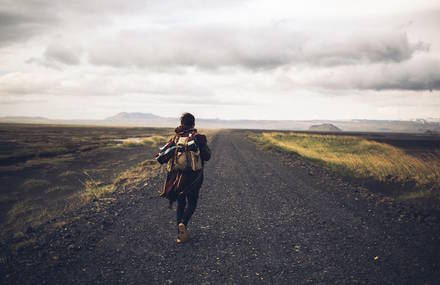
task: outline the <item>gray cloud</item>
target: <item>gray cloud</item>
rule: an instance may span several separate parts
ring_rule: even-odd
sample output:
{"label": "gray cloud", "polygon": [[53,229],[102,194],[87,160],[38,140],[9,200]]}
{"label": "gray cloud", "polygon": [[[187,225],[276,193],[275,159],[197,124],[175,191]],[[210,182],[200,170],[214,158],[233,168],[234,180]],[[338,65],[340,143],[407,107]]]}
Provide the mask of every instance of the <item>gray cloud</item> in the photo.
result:
{"label": "gray cloud", "polygon": [[41,34],[48,28],[51,22],[55,20],[51,15],[46,14],[34,15],[30,15],[26,13],[21,12],[9,11],[4,11],[0,10],[0,46],[4,46],[8,44],[21,41],[26,40],[36,35]]}
{"label": "gray cloud", "polygon": [[190,1],[178,1],[166,0],[162,1],[144,0],[135,0],[127,1],[123,3],[118,0],[94,1],[84,0],[67,0],[63,1],[41,0],[36,1],[32,0],[0,0],[0,47],[27,40],[38,35],[46,35],[54,31],[60,31],[60,28],[68,28],[75,33],[84,29],[90,30],[102,26],[111,24],[115,17],[135,17],[141,15],[146,16],[150,19],[173,19],[177,15],[183,15],[188,12],[203,11],[236,3],[232,0],[218,1],[211,0],[207,1],[198,0]]}
{"label": "gray cloud", "polygon": [[[154,29],[143,31],[126,31],[111,38],[104,39],[94,44],[89,53],[89,61],[96,65],[108,65],[118,67],[128,66],[147,67],[157,67],[194,66],[213,68],[221,66],[269,67],[283,64],[289,57],[289,51],[282,46],[299,46],[299,36],[295,32],[283,33],[286,38],[281,38],[281,33],[272,32],[266,28],[245,30],[238,32],[236,27],[229,27],[213,26],[207,29],[196,27]],[[261,37],[272,38],[270,45],[263,45],[259,44]],[[273,52],[276,48],[278,52]]]}
{"label": "gray cloud", "polygon": [[58,43],[54,44],[50,44],[45,50],[45,51],[41,57],[32,57],[26,60],[25,63],[30,64],[35,64],[43,66],[49,68],[57,70],[62,70],[66,66],[75,66],[81,64],[80,57],[81,52],[82,54],[82,49],[76,46],[69,46]]}
{"label": "gray cloud", "polygon": [[[102,18],[111,14],[112,12],[117,13],[128,12],[128,6],[131,11],[137,7],[136,5],[119,5],[117,8],[116,1],[94,2],[78,0],[78,1],[62,1],[41,0],[37,1],[15,0],[0,0],[0,48],[7,45],[25,41],[37,36],[46,36],[55,31],[61,27],[66,27],[70,21],[74,23],[73,29],[77,28],[79,29],[85,24],[89,25],[88,28],[92,28],[102,23]],[[93,21],[81,21],[88,17],[92,17]]]}
{"label": "gray cloud", "polygon": [[78,48],[71,47],[60,45],[50,45],[46,50],[44,54],[46,60],[49,61],[53,61],[62,63],[68,65],[77,65],[80,63],[80,59],[78,53],[79,53]]}
{"label": "gray cloud", "polygon": [[390,90],[411,90],[416,91],[427,90],[431,91],[436,90],[440,90],[440,61],[431,61],[421,64],[416,65],[410,64],[402,66],[395,66],[386,68],[375,76],[372,75],[371,79],[365,81],[357,80],[354,82],[354,86],[359,89]]}
{"label": "gray cloud", "polygon": [[295,79],[290,83],[295,84],[334,90],[375,90],[379,91],[392,90],[405,90],[420,91],[427,90],[431,91],[436,90],[440,90],[440,60],[431,58],[426,56],[419,56],[411,60],[404,63],[380,64],[365,66],[349,66],[311,71],[310,74],[301,80]]}
{"label": "gray cloud", "polygon": [[381,62],[401,62],[409,59],[418,51],[429,51],[429,45],[420,41],[415,43],[410,42],[406,33],[396,31],[392,31],[376,33],[360,31],[361,35],[352,35],[342,40],[336,40],[332,39],[325,42],[320,41],[314,42],[310,45],[304,48],[304,54],[308,61],[317,65],[330,66],[344,65],[365,64]]}
{"label": "gray cloud", "polygon": [[401,62],[409,59],[418,51],[427,51],[429,46],[421,42],[411,43],[406,34],[399,31],[378,32],[361,35],[345,35],[337,39],[327,36],[322,37],[281,26],[271,26],[248,28],[218,26],[192,27],[178,27],[173,28],[143,30],[145,31],[126,31],[109,38],[97,40],[89,52],[89,62],[96,65],[107,65],[116,67],[135,66],[143,68],[148,67],[196,66],[207,68],[213,68],[225,66],[237,66],[252,69],[270,68],[294,64],[325,66],[368,64],[378,62]]}
{"label": "gray cloud", "polygon": [[34,1],[12,0],[0,0],[0,47],[14,43],[24,41],[36,36],[46,34],[54,24],[59,22],[58,14],[53,11],[50,1]]}
{"label": "gray cloud", "polygon": [[[179,112],[182,107],[200,106],[207,116],[251,117],[260,115],[277,118],[289,118],[293,116],[339,116],[345,111],[357,117],[359,112],[391,116],[402,109],[392,101],[398,101],[400,93],[407,96],[406,106],[418,105],[418,110],[434,110],[440,88],[440,42],[438,37],[439,9],[434,10],[422,0],[416,4],[405,1],[406,9],[375,0],[359,5],[347,5],[345,0],[329,3],[321,1],[321,11],[317,11],[314,3],[285,0],[274,5],[270,0],[247,1],[217,0],[164,1],[138,0],[122,2],[118,0],[99,1],[81,0],[0,0],[0,102],[16,102],[16,108],[5,106],[0,112],[58,112],[60,117],[77,114],[100,116],[111,109],[128,111],[157,108],[164,112]],[[48,99],[44,104],[30,103],[33,98]],[[73,103],[84,107],[79,110],[70,108]],[[368,112],[365,102],[374,103]],[[413,11],[429,9],[420,15]],[[383,102],[385,109],[375,108]],[[425,97],[424,106],[420,101],[421,96]],[[430,116],[437,115],[439,111],[432,111]],[[433,93],[418,91],[433,90]],[[359,7],[367,9],[365,14]],[[359,99],[359,105],[352,103]]]}

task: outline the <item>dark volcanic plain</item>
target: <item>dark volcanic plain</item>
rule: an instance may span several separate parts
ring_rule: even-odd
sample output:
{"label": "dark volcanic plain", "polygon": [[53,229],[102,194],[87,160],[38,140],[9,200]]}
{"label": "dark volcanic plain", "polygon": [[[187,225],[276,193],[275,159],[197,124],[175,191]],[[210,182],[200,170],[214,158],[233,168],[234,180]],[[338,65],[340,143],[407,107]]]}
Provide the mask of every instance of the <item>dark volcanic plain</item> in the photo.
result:
{"label": "dark volcanic plain", "polygon": [[[245,138],[246,131],[220,131],[210,144],[214,155],[205,168],[205,180],[201,192],[198,208],[190,225],[190,240],[184,245],[176,245],[175,212],[166,208],[166,201],[159,198],[158,194],[164,178],[162,173],[150,179],[142,190],[114,193],[104,199],[99,199],[69,214],[77,217],[56,230],[48,230],[52,221],[25,234],[36,243],[1,257],[0,282],[8,284],[160,284],[168,283],[185,284],[222,284],[226,283],[251,284],[267,283],[286,284],[336,284],[345,283],[436,284],[440,279],[440,223],[438,214],[413,207],[411,203],[396,201],[345,181],[315,164],[294,155],[262,150],[259,146]],[[1,244],[6,253],[9,244]]]}
{"label": "dark volcanic plain", "polygon": [[78,197],[84,189],[84,183],[92,180],[98,183],[110,183],[122,172],[145,160],[152,159],[152,155],[157,151],[159,145],[149,144],[129,144],[121,142],[127,139],[147,137],[154,135],[169,135],[171,129],[145,128],[134,128],[78,126],[0,124],[0,226],[2,230],[0,234],[0,239],[12,232],[25,231],[28,226],[45,220],[67,208],[71,208],[78,203]]}

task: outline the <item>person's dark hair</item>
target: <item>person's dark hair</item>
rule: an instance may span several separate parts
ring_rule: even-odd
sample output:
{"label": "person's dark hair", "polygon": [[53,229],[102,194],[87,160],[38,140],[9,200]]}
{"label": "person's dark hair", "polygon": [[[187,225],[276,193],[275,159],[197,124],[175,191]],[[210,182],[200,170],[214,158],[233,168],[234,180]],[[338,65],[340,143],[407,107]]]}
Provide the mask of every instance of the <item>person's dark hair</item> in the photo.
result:
{"label": "person's dark hair", "polygon": [[195,126],[195,117],[190,113],[183,113],[180,118],[181,125],[192,127]]}

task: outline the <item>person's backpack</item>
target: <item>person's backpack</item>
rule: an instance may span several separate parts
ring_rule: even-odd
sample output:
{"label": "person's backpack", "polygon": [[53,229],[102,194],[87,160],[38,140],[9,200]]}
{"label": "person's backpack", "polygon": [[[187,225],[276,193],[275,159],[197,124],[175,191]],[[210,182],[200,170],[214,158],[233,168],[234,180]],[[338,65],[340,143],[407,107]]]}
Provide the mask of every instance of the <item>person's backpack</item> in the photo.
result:
{"label": "person's backpack", "polygon": [[192,131],[187,137],[181,136],[175,136],[174,140],[176,147],[174,155],[168,162],[167,166],[167,170],[170,172],[174,170],[187,171],[197,171],[203,169],[202,159],[200,154],[200,150],[195,141],[196,131]]}

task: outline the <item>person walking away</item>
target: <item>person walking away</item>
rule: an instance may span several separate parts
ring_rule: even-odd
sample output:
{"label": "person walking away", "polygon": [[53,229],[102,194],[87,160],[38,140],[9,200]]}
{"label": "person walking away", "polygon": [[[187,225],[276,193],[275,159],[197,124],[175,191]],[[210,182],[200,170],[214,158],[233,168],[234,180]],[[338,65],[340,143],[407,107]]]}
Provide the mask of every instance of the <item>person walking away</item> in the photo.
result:
{"label": "person walking away", "polygon": [[172,208],[173,202],[177,201],[176,219],[177,221],[177,243],[182,243],[187,240],[188,236],[187,229],[188,224],[197,206],[200,189],[202,185],[204,176],[203,169],[205,162],[209,160],[211,156],[211,151],[208,146],[207,140],[205,135],[199,134],[195,128],[195,119],[193,115],[189,113],[184,113],[180,118],[180,125],[176,128],[174,137],[165,144],[156,155],[156,160],[162,164],[167,163],[167,177],[160,196],[169,200],[169,208]]}

